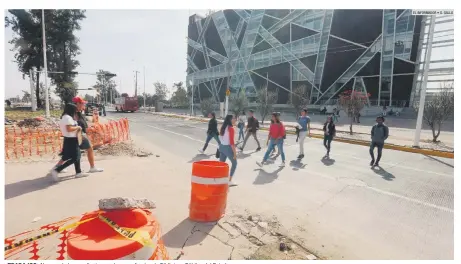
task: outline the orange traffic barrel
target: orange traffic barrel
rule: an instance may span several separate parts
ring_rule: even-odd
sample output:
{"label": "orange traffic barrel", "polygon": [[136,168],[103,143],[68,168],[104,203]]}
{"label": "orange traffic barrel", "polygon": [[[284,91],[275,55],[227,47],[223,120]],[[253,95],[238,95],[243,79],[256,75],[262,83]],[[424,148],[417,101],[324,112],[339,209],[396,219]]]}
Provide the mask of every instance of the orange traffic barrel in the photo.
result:
{"label": "orange traffic barrel", "polygon": [[229,176],[229,167],[227,163],[218,161],[199,161],[193,163],[192,169],[191,188],[191,192],[190,211],[189,218],[194,221],[201,222],[207,222],[216,221],[223,217],[226,209],[228,188]]}
{"label": "orange traffic barrel", "polygon": [[[168,255],[164,245],[161,239],[160,226],[158,222],[150,211],[141,209],[119,209],[121,210],[99,211],[95,211],[84,215],[80,220],[80,222],[93,218],[93,219],[81,224],[68,234],[67,244],[68,258],[74,260],[168,260]],[[134,237],[134,232],[142,233],[140,232],[148,233],[151,239],[148,246],[129,238]],[[101,216],[112,223],[111,225],[102,220]]]}

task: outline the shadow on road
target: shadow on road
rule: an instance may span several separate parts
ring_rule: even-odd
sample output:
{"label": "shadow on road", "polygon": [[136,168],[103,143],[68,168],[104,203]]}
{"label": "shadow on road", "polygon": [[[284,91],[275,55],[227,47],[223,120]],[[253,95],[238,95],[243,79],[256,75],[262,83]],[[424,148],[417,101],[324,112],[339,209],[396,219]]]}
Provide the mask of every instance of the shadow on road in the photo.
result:
{"label": "shadow on road", "polygon": [[[186,218],[179,223],[169,231],[162,236],[162,239],[166,247],[175,248],[183,248],[187,241],[187,245],[193,245],[201,243],[207,236],[191,236],[192,233],[197,223]],[[210,231],[215,226],[213,225],[209,225]]]}
{"label": "shadow on road", "polygon": [[[5,185],[5,200],[6,200],[29,193],[45,189],[55,184],[48,176],[36,178],[31,180],[26,180],[12,183]],[[68,176],[62,176],[58,178],[60,182],[68,180],[76,179],[74,175],[70,175]]]}
{"label": "shadow on road", "polygon": [[328,157],[323,157],[321,160],[324,165],[326,166],[330,166],[334,164],[335,162],[335,160]]}
{"label": "shadow on road", "polygon": [[392,181],[395,177],[393,174],[388,172],[380,166],[374,166],[376,167],[371,167],[371,170],[375,173],[381,176],[384,180],[388,181]]}
{"label": "shadow on road", "polygon": [[277,174],[285,168],[283,167],[279,167],[278,169],[272,172],[268,172],[263,169],[263,168],[256,169],[253,171],[259,171],[259,172],[256,178],[253,183],[253,184],[257,185],[261,185],[271,183],[277,179],[279,175]]}
{"label": "shadow on road", "polygon": [[426,157],[432,160],[440,163],[452,168],[454,168],[454,165],[447,163],[439,159],[428,155],[423,155]]}
{"label": "shadow on road", "polygon": [[298,160],[294,160],[290,161],[290,165],[292,168],[292,170],[297,171],[301,169],[303,169],[308,165],[303,163],[302,164],[301,160],[297,159]]}
{"label": "shadow on road", "polygon": [[239,152],[237,156],[237,159],[245,159],[251,156],[251,154],[253,154],[259,151],[252,151],[254,152],[247,153]]}
{"label": "shadow on road", "polygon": [[191,159],[188,163],[192,163],[203,160],[207,159],[211,159],[209,158],[216,156],[213,154],[197,154],[196,156]]}

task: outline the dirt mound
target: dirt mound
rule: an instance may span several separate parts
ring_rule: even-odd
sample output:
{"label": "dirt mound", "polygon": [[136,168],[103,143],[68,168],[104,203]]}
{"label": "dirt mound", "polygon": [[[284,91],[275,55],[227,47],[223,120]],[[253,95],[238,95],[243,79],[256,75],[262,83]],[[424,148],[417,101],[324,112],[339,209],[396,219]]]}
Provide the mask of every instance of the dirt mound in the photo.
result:
{"label": "dirt mound", "polygon": [[129,156],[146,157],[152,155],[152,153],[137,147],[135,145],[132,141],[127,141],[125,142],[121,142],[108,145],[104,145],[98,148],[96,151],[98,155],[117,156]]}

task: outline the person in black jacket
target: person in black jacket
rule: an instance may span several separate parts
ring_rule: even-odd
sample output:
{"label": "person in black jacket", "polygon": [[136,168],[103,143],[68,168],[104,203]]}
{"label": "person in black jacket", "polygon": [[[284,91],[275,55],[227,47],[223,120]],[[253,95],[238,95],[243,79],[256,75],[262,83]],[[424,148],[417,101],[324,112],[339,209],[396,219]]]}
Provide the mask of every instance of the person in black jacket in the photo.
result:
{"label": "person in black jacket", "polygon": [[206,141],[204,146],[203,149],[199,150],[201,154],[202,153],[203,154],[206,149],[207,148],[210,141],[214,138],[218,143],[218,145],[221,144],[218,135],[219,135],[218,128],[218,124],[214,112],[210,113],[207,117],[211,118],[208,124],[207,135]]}
{"label": "person in black jacket", "polygon": [[240,148],[240,149],[242,152],[250,136],[253,136],[258,146],[256,150],[256,151],[260,151],[261,149],[261,147],[257,137],[257,132],[259,129],[259,122],[254,116],[254,112],[253,110],[249,110],[249,116],[251,116],[247,119],[246,134],[244,138],[243,144]]}
{"label": "person in black jacket", "polygon": [[324,134],[324,139],[323,143],[325,147],[327,150],[325,157],[329,158],[329,154],[331,149],[331,143],[333,139],[336,134],[335,123],[334,125],[333,119],[330,115],[329,117],[328,115],[327,120],[324,124],[323,128]]}

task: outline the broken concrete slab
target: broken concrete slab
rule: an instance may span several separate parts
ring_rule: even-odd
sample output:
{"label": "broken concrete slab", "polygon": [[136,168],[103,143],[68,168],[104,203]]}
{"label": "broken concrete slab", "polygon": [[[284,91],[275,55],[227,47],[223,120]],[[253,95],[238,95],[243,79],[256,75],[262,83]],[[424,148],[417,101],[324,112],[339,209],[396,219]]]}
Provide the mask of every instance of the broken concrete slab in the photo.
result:
{"label": "broken concrete slab", "polygon": [[207,259],[222,260],[226,260],[230,258],[232,251],[233,247],[224,243],[215,237],[209,236],[205,233],[200,231],[195,231],[187,240],[184,249],[183,248],[184,254],[181,259],[194,260],[203,260]]}
{"label": "broken concrete slab", "polygon": [[272,244],[277,242],[278,241],[279,241],[278,237],[273,235],[269,233],[267,233],[263,235],[260,239],[262,243],[267,244]]}
{"label": "broken concrete slab", "polygon": [[218,225],[229,234],[230,238],[236,238],[241,235],[241,232],[231,225],[229,223],[225,222]]}
{"label": "broken concrete slab", "polygon": [[194,228],[193,232],[198,231],[208,234],[223,242],[223,243],[227,243],[231,237],[230,237],[229,233],[218,225],[211,225],[204,223],[197,223]]}
{"label": "broken concrete slab", "polygon": [[248,257],[252,255],[258,248],[258,246],[254,244],[244,236],[242,235],[234,239],[229,240],[228,244],[234,247],[231,258],[233,260],[243,260]]}
{"label": "broken concrete slab", "polygon": [[252,228],[251,229],[249,233],[249,235],[254,237],[258,239],[259,240],[261,240],[261,236],[262,238],[265,234],[265,232],[261,230],[262,229],[258,226],[256,226]]}

